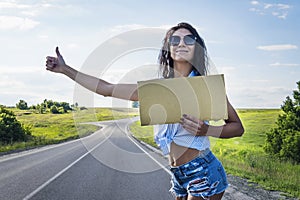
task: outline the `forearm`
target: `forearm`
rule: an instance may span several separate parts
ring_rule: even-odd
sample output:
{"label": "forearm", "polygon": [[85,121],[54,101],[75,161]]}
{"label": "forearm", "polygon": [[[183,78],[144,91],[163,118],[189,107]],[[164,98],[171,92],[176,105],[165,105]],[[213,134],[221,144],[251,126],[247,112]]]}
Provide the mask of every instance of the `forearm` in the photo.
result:
{"label": "forearm", "polygon": [[227,101],[228,111],[228,118],[223,126],[209,126],[207,131],[206,135],[214,137],[223,138],[228,138],[239,137],[243,135],[244,131],[244,129],[242,123],[235,110],[229,102],[230,101]]}
{"label": "forearm", "polygon": [[200,120],[196,117],[191,115],[184,114],[182,118],[180,119],[180,123],[183,127],[185,129],[191,133],[197,136],[210,136],[220,138],[229,138],[242,136],[244,132],[244,129],[242,123],[237,114],[229,102],[228,103],[228,119],[227,119],[225,124],[221,126],[216,126],[210,125],[204,121]]}
{"label": "forearm", "polygon": [[220,138],[228,138],[239,137],[243,135],[244,131],[244,129],[241,123],[239,122],[229,122],[222,126],[209,126],[206,135],[209,136]]}
{"label": "forearm", "polygon": [[136,101],[138,98],[136,88],[136,84],[112,84],[107,82],[103,80],[89,75],[78,71],[69,66],[66,66],[63,71],[62,73],[84,87],[91,91],[104,96],[116,97],[117,98]]}
{"label": "forearm", "polygon": [[[63,74],[75,81],[77,83],[89,90],[97,93],[104,96],[111,96],[111,92],[109,92],[109,90],[104,89],[108,87],[109,87],[110,84],[102,80],[84,73],[80,72],[75,69],[71,67],[66,65],[63,70],[62,73]],[[103,89],[99,90],[98,88],[99,86],[103,86],[101,88]]]}

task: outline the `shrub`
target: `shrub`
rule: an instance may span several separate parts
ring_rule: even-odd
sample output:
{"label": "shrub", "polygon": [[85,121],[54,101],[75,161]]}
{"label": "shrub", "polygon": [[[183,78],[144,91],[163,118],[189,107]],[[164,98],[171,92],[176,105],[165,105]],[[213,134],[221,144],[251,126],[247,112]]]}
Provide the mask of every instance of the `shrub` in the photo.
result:
{"label": "shrub", "polygon": [[264,148],[266,152],[270,154],[284,159],[291,160],[297,163],[300,163],[300,81],[297,82],[298,90],[293,90],[293,100],[288,96],[281,107],[283,114],[278,116],[276,123],[276,127],[267,132],[266,142]]}
{"label": "shrub", "polygon": [[10,144],[14,142],[21,141],[27,141],[31,136],[31,132],[29,127],[25,127],[17,120],[15,115],[13,112],[6,109],[2,106],[0,104],[0,142],[4,144]]}
{"label": "shrub", "polygon": [[53,105],[50,107],[50,112],[54,114],[58,114],[59,112],[57,106]]}
{"label": "shrub", "polygon": [[21,110],[27,110],[28,108],[27,102],[23,100],[20,100],[19,103],[16,104],[16,107]]}

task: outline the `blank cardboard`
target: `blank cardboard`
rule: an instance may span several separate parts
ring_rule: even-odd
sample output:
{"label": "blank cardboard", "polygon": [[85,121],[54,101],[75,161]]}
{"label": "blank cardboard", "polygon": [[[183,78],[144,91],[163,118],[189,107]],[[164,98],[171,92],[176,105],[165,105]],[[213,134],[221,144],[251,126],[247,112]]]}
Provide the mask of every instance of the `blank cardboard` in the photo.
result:
{"label": "blank cardboard", "polygon": [[213,120],[228,119],[227,101],[223,73],[218,75],[188,77],[165,79],[158,79],[138,82],[138,89],[140,116],[141,125],[167,124],[168,123],[178,123],[183,114],[189,114],[197,117],[202,120]]}

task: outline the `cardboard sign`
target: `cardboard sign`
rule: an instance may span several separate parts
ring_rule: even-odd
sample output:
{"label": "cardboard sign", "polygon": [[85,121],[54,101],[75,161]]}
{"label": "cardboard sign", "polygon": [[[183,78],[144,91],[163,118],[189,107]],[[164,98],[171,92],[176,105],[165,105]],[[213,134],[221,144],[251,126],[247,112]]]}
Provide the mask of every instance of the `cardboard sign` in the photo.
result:
{"label": "cardboard sign", "polygon": [[158,79],[138,82],[138,92],[140,108],[140,117],[141,125],[152,125],[157,124],[178,123],[183,114],[190,114],[202,120],[215,120],[226,119],[228,118],[227,103],[224,79],[224,74],[218,75],[202,76],[165,79]]}

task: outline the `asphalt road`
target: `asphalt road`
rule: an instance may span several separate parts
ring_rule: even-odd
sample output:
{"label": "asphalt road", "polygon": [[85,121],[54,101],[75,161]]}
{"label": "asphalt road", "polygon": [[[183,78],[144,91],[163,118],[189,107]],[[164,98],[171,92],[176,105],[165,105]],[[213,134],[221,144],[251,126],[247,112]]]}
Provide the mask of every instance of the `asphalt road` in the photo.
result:
{"label": "asphalt road", "polygon": [[[131,136],[128,131],[128,125],[134,121],[131,119],[125,119],[123,120],[94,123],[104,128],[87,137],[57,145],[53,145],[45,147],[8,155],[0,157],[0,200],[87,200],[169,200],[174,199],[169,192],[170,184],[170,173],[167,166],[167,159],[161,156],[160,152],[156,152],[141,144]],[[280,192],[264,190],[256,184],[250,183],[246,180],[228,174],[230,185],[226,191],[223,200],[260,200],[295,199],[282,196]]]}
{"label": "asphalt road", "polygon": [[44,200],[57,199],[70,200],[96,200],[113,199],[111,200],[126,199],[130,200],[139,199],[162,199],[166,200],[170,199],[174,199],[168,191],[170,187],[170,175],[166,167],[168,162],[164,158],[146,148],[133,139],[128,134],[126,130],[127,124],[133,121],[127,119],[114,122],[105,122],[101,123],[102,129],[90,136],[62,144],[45,147],[12,155],[9,155],[0,157],[0,200],[16,200],[21,199]]}

